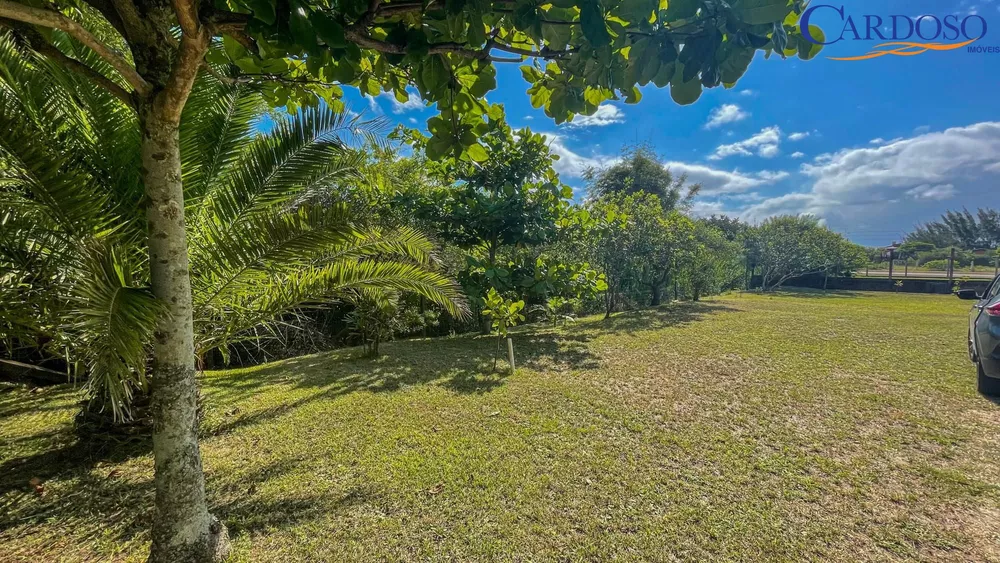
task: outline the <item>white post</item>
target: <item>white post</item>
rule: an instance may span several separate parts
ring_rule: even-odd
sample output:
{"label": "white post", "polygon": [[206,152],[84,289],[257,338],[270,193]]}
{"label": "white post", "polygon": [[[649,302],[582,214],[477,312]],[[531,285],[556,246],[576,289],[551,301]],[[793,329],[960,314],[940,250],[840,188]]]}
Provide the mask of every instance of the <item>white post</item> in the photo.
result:
{"label": "white post", "polygon": [[510,368],[512,374],[515,370],[513,344],[512,339],[508,337],[507,340],[507,350],[508,360]]}

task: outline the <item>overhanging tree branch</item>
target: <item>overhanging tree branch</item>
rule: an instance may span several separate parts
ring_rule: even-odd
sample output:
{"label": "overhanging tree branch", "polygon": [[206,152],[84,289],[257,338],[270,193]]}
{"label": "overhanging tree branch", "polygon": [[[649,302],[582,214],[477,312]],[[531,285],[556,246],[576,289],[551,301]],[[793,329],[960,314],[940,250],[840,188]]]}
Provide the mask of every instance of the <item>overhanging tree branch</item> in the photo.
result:
{"label": "overhanging tree branch", "polygon": [[79,23],[56,11],[28,6],[8,0],[0,0],[0,17],[40,26],[62,30],[96,53],[116,70],[134,90],[143,95],[152,91],[150,86],[127,60],[99,40]]}
{"label": "overhanging tree branch", "polygon": [[44,56],[52,62],[86,78],[98,86],[103,88],[118,98],[131,108],[135,109],[135,101],[129,91],[97,71],[64,53],[50,43],[30,25],[13,23],[5,24],[11,20],[0,20],[0,26],[9,26],[16,33],[25,39],[32,49]]}

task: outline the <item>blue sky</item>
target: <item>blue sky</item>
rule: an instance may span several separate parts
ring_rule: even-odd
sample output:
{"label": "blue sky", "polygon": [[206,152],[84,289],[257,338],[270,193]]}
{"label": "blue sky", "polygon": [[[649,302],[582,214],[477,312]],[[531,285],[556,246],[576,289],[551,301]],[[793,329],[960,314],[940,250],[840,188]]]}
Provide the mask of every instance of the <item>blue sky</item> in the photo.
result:
{"label": "blue sky", "polygon": [[[497,89],[488,100],[504,103],[511,125],[549,134],[553,151],[562,157],[557,167],[564,182],[583,191],[582,170],[612,162],[625,143],[649,142],[671,170],[705,186],[693,209],[696,214],[725,213],[756,222],[780,213],[813,213],[860,244],[883,245],[900,239],[915,224],[936,218],[947,208],[1000,206],[1000,53],[932,52],[910,57],[888,56],[865,61],[832,61],[826,57],[862,55],[877,42],[845,41],[828,47],[813,61],[758,57],[735,89],[708,89],[695,105],[680,107],[672,102],[667,91],[648,86],[639,105],[609,102],[596,115],[559,126],[529,104],[517,64],[499,64]],[[813,2],[843,5],[848,15],[980,14],[988,23],[987,35],[977,44],[1000,46],[1000,0],[838,2],[819,0]],[[383,95],[371,103],[351,92],[352,107],[371,107],[396,122],[419,128],[434,112],[415,99],[402,105]],[[841,31],[838,19],[816,17],[829,37]]]}

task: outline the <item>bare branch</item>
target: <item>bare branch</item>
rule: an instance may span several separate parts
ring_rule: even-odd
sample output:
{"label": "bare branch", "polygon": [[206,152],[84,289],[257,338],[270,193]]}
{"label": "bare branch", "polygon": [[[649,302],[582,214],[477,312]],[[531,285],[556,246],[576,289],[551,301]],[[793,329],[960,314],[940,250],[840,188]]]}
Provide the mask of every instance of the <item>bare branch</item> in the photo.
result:
{"label": "bare branch", "polygon": [[[355,42],[361,47],[391,54],[407,54],[406,47],[373,38],[366,34],[362,27],[355,25],[345,29],[345,37],[349,40]],[[485,59],[490,55],[487,51],[471,49],[460,43],[440,43],[431,45],[428,51],[428,55],[443,54],[458,54],[470,58]]]}
{"label": "bare branch", "polygon": [[99,40],[77,22],[56,11],[32,7],[7,0],[0,0],[0,16],[13,20],[62,30],[84,45],[92,50],[111,65],[136,91],[143,95],[151,92],[151,87],[138,73],[127,60]]}
{"label": "bare branch", "polygon": [[216,79],[223,83],[228,85],[249,84],[259,84],[267,82],[275,82],[292,85],[319,85],[328,87],[338,85],[334,83],[302,77],[298,77],[294,78],[279,74],[269,73],[243,73],[238,76],[226,76],[217,71],[216,69],[207,63],[203,63],[202,68]]}
{"label": "bare branch", "polygon": [[[150,27],[149,21],[141,17],[135,4],[130,0],[110,0],[113,6],[115,11],[119,16],[125,29],[123,36],[132,41],[140,41],[148,44],[155,42],[155,35]],[[107,0],[95,0],[98,1],[109,1]]]}
{"label": "bare branch", "polygon": [[387,4],[383,4],[379,6],[374,17],[391,17],[407,13],[416,12],[421,12],[426,9],[432,9],[438,7],[435,2],[430,2],[425,7],[423,2],[392,2]]}
{"label": "bare branch", "polygon": [[157,105],[161,115],[172,124],[179,124],[182,110],[190,93],[199,70],[204,62],[204,57],[208,49],[209,37],[206,29],[199,24],[196,35],[182,34],[180,44],[172,71],[165,88],[154,100]]}
{"label": "bare branch", "polygon": [[546,59],[555,59],[575,53],[578,49],[538,51],[534,51],[529,49],[524,49],[505,44],[494,40],[491,44],[492,47],[501,51],[531,57]]}
{"label": "bare branch", "polygon": [[201,33],[201,24],[198,17],[197,3],[192,0],[173,0],[173,7],[183,34],[192,37],[198,37]]}
{"label": "bare branch", "polygon": [[126,33],[124,25],[120,16],[112,4],[107,0],[83,0],[98,12],[124,37],[126,37]]}

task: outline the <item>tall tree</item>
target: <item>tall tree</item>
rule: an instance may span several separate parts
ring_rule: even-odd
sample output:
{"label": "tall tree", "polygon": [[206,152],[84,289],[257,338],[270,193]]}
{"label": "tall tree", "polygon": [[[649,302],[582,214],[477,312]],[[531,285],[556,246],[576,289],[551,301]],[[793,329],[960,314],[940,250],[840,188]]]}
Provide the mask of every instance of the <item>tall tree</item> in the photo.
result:
{"label": "tall tree", "polygon": [[[488,129],[479,141],[485,146],[488,157],[480,163],[460,158],[444,158],[437,167],[443,180],[442,187],[411,201],[418,216],[431,225],[448,241],[467,249],[481,248],[490,266],[494,263],[499,249],[508,246],[532,246],[551,240],[558,231],[557,222],[568,207],[572,189],[560,183],[553,166],[556,157],[551,154],[545,137],[525,129],[514,131],[506,123],[501,112],[488,121]],[[426,148],[428,139],[418,133],[417,147]]]}
{"label": "tall tree", "polygon": [[762,289],[767,290],[779,287],[791,278],[819,273],[832,269],[851,271],[865,263],[865,249],[847,240],[841,235],[820,224],[817,218],[810,216],[795,216],[788,215],[770,218],[749,233],[751,260],[760,269],[762,278]]}
{"label": "tall tree", "polygon": [[606,276],[609,289],[606,297],[607,315],[611,314],[617,306],[616,300],[630,294],[634,296],[640,291],[649,296],[649,305],[658,306],[662,303],[663,290],[671,279],[679,274],[686,253],[692,249],[694,240],[694,225],[691,220],[677,211],[665,212],[657,196],[645,193],[637,193],[630,195],[612,195],[590,202],[589,213],[594,221],[590,234],[591,261],[602,269]]}
{"label": "tall tree", "polygon": [[964,250],[989,249],[1000,249],[1000,211],[988,208],[979,208],[975,215],[967,209],[959,211],[950,210],[945,212],[940,220],[917,226],[915,230],[906,237],[906,242],[924,242],[933,244],[937,248],[957,247]]}
{"label": "tall tree", "polygon": [[649,145],[625,146],[620,161],[604,169],[587,171],[590,196],[597,198],[612,195],[630,195],[638,193],[645,193],[657,196],[665,211],[687,206],[700,189],[700,185],[686,185],[687,176],[675,177],[670,170],[662,165],[653,149]]}
{"label": "tall tree", "polygon": [[742,241],[730,240],[725,232],[713,226],[710,220],[699,220],[694,223],[694,234],[692,243],[687,250],[683,267],[687,283],[690,287],[692,300],[698,301],[701,296],[733,288],[739,285],[744,274],[743,251]]}
{"label": "tall tree", "polygon": [[151,561],[183,561],[215,559],[226,552],[224,528],[207,510],[198,443],[192,309],[179,131],[182,112],[199,71],[216,72],[206,60],[211,44],[222,42],[226,56],[243,71],[229,80],[266,83],[267,102],[292,109],[316,104],[320,98],[336,106],[345,83],[373,96],[383,89],[404,98],[411,83],[425,100],[437,104],[440,114],[428,120],[428,155],[434,158],[453,152],[481,162],[488,156],[478,141],[489,107],[480,100],[496,86],[494,62],[537,61],[522,68],[533,104],[561,123],[577,113],[594,114],[602,101],[622,97],[629,103],[641,99],[640,85],[670,86],[672,98],[681,105],[695,102],[704,88],[735,84],[745,72],[758,49],[810,60],[820,48],[804,40],[797,23],[805,0],[672,0],[668,3],[651,0],[607,4],[597,0],[577,0],[546,4],[475,0],[437,2],[350,0],[334,4],[309,0],[237,0],[226,5],[187,0],[71,0],[67,2],[0,0],[0,22],[36,52],[105,88],[138,112],[141,135],[141,178],[145,193],[152,289],[167,314],[158,315],[155,329],[153,408],[155,418],[154,447],[157,514],[152,534]]}

